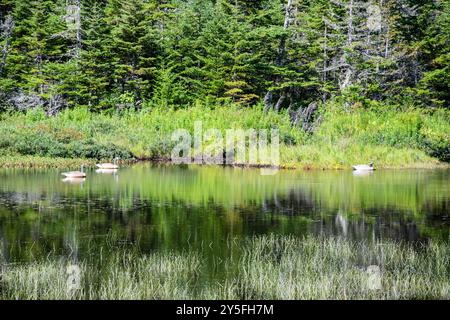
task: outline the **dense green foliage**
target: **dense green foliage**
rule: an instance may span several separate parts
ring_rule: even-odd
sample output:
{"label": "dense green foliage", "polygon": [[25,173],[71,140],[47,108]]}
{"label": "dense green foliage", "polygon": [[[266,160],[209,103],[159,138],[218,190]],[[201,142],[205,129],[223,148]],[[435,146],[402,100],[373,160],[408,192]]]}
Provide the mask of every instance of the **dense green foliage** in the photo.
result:
{"label": "dense green foliage", "polygon": [[[448,162],[450,158],[449,117],[449,28],[450,6],[448,1],[402,0],[365,1],[357,0],[272,0],[254,1],[208,0],[104,0],[95,2],[80,0],[1,0],[0,7],[0,111],[37,110],[25,115],[4,115],[0,128],[0,153],[22,156],[107,159],[118,155],[122,158],[167,158],[171,149],[170,133],[177,128],[192,129],[194,121],[202,119],[209,128],[277,128],[281,130],[283,164],[309,167],[345,167],[355,161],[376,161],[383,166],[406,166],[430,161],[426,155]],[[55,119],[45,118],[60,113]]]}
{"label": "dense green foliage", "polygon": [[[132,111],[119,114],[99,114],[88,111],[84,108],[63,111],[53,117],[47,117],[42,109],[32,110],[25,113],[4,114],[0,119],[0,156],[17,157],[16,162],[26,166],[31,161],[20,157],[34,155],[51,158],[70,158],[109,159],[119,156],[122,160],[135,159],[169,159],[176,141],[172,141],[171,133],[178,128],[186,128],[193,134],[195,121],[202,121],[203,128],[218,128],[226,137],[226,130],[230,128],[251,129],[279,128],[281,148],[281,164],[288,167],[321,168],[348,168],[357,161],[375,161],[378,167],[421,167],[436,164],[427,154],[448,161],[450,153],[449,146],[450,124],[448,111],[440,110],[428,114],[418,109],[412,109],[401,112],[395,109],[382,111],[356,110],[350,113],[339,110],[334,110],[332,106],[320,113],[323,122],[312,135],[306,134],[290,123],[287,111],[264,113],[259,105],[247,108],[241,108],[235,105],[212,108],[200,106],[176,110],[159,107],[152,110]],[[7,167],[11,160],[0,158],[0,165]],[[37,163],[43,164],[41,159]]]}
{"label": "dense green foliage", "polygon": [[241,109],[235,106],[219,107],[212,109],[198,106],[180,110],[157,108],[151,111],[144,110],[139,112],[132,111],[121,114],[99,114],[90,112],[83,108],[78,108],[61,112],[55,117],[47,117],[42,109],[31,110],[24,114],[16,113],[5,115],[0,123],[0,152],[9,155],[35,155],[51,157],[110,159],[117,156],[124,160],[132,158],[145,159],[168,159],[176,142],[171,140],[171,133],[179,128],[186,128],[193,133],[195,121],[202,121],[204,128],[216,128],[222,131],[225,137],[225,130],[231,128],[244,128],[269,129],[276,126],[280,131],[280,139],[286,143],[301,143],[306,136],[290,124],[288,115],[284,113],[274,113],[264,114],[259,107]]}
{"label": "dense green foliage", "polygon": [[2,26],[0,37],[0,90],[3,107],[23,108],[40,105],[52,113],[66,107],[84,105],[94,110],[116,108],[141,108],[156,105],[187,105],[199,100],[218,103],[226,100],[246,105],[265,99],[266,108],[303,108],[313,101],[324,101],[339,95],[347,106],[356,103],[366,104],[369,100],[413,101],[426,106],[449,106],[449,1],[390,0],[366,2],[359,0],[285,0],[242,1],[228,0],[104,0],[95,2],[82,0],[2,0],[0,4],[0,22]]}

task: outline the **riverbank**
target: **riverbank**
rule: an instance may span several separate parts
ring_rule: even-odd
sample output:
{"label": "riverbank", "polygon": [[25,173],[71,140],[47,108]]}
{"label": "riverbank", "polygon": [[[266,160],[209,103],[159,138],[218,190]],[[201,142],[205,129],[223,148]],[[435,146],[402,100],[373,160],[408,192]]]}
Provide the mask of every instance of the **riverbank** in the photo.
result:
{"label": "riverbank", "polygon": [[209,108],[197,106],[179,110],[158,108],[136,112],[126,112],[119,114],[104,114],[92,113],[84,109],[66,110],[54,117],[47,117],[40,109],[23,113],[2,114],[0,118],[0,167],[25,167],[60,168],[77,167],[82,164],[92,166],[99,161],[109,161],[116,156],[125,161],[147,160],[157,161],[169,159],[176,142],[172,141],[171,136],[176,129],[184,129],[194,134],[195,123],[200,121],[204,130],[216,128],[225,136],[226,129],[267,129],[278,129],[280,137],[280,167],[285,168],[310,169],[350,169],[352,164],[374,162],[378,168],[427,168],[448,167],[450,144],[450,112],[443,110],[435,110],[426,113],[412,109],[400,111],[395,109],[377,110],[355,110],[351,112],[333,111],[332,107],[320,115],[321,121],[312,135],[291,124],[288,113],[263,112],[262,107],[242,108],[235,106]]}
{"label": "riverbank", "polygon": [[[224,261],[223,279],[218,283],[200,282],[201,276],[207,264],[201,252],[156,252],[145,254],[132,247],[91,248],[90,254],[85,258],[79,258],[77,265],[67,269],[74,262],[53,255],[42,261],[2,265],[3,273],[0,282],[0,299],[238,299],[392,299],[448,299],[450,295],[449,271],[448,266],[449,248],[446,243],[429,243],[415,246],[389,240],[373,242],[356,242],[341,238],[297,237],[268,235],[245,239],[239,243],[235,258],[231,257]],[[67,287],[68,270],[76,271],[74,286]]]}
{"label": "riverbank", "polygon": [[28,169],[34,168],[38,169],[61,168],[77,168],[83,165],[90,167],[95,166],[96,160],[94,159],[78,159],[58,158],[54,158],[37,156],[17,155],[12,156],[0,156],[0,168]]}
{"label": "riverbank", "polygon": [[[63,169],[78,168],[82,165],[86,168],[95,168],[97,163],[102,160],[75,158],[76,159],[60,158],[54,158],[35,156],[14,156],[0,156],[0,168],[11,169]],[[442,162],[419,153],[423,158],[419,161],[415,160],[408,163],[395,164],[394,162],[377,162],[376,169],[443,169],[450,168],[450,164]],[[311,160],[309,161],[295,162],[288,161],[275,168],[283,170],[350,170],[352,166],[333,162],[322,162],[318,163]],[[149,162],[156,165],[172,165],[170,159],[129,159],[126,161],[119,161],[122,165],[131,165],[137,163],[144,163]],[[243,168],[271,168],[271,166],[262,165],[234,164],[236,165],[225,165]],[[405,152],[407,157],[415,154],[410,151],[400,151],[400,153]],[[110,159],[103,160],[110,162]]]}

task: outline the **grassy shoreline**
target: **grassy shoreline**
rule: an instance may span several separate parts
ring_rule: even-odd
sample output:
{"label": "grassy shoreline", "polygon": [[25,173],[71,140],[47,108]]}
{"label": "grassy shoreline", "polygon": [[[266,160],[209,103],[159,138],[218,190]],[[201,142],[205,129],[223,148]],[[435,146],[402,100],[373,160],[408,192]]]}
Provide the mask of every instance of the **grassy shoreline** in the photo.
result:
{"label": "grassy shoreline", "polygon": [[[0,118],[0,167],[55,168],[77,167],[83,163],[90,166],[99,161],[109,161],[116,156],[127,162],[146,160],[167,162],[177,141],[172,141],[172,132],[183,128],[193,135],[196,121],[202,121],[203,134],[207,129],[217,129],[225,139],[227,129],[278,130],[280,139],[280,167],[285,168],[308,169],[350,169],[352,164],[374,162],[378,168],[434,168],[449,167],[450,151],[450,112],[442,110],[426,113],[412,109],[400,112],[394,109],[378,110],[358,110],[351,112],[333,111],[330,107],[322,115],[322,122],[311,135],[291,124],[288,113],[264,112],[261,107],[243,108],[232,106],[209,108],[199,106],[176,110],[159,108],[115,114],[103,114],[93,113],[81,108],[66,110],[53,117],[48,117],[39,109],[21,113],[2,114]],[[204,148],[209,147],[206,141]]]}
{"label": "grassy shoreline", "polygon": [[240,256],[224,260],[223,280],[216,282],[206,282],[199,280],[206,265],[202,252],[155,252],[148,254],[141,253],[137,248],[113,248],[112,253],[100,259],[91,254],[89,258],[77,260],[76,264],[80,270],[79,289],[67,290],[67,266],[76,263],[67,258],[52,256],[44,260],[18,264],[3,264],[0,285],[0,299],[218,299],[243,300],[254,299],[375,299],[450,299],[449,262],[449,248],[447,243],[427,243],[415,245],[387,240],[371,242],[358,242],[340,238],[309,237],[299,238],[288,236],[265,235],[245,239],[239,244]]}
{"label": "grassy shoreline", "polygon": [[[95,168],[96,163],[103,161],[110,161],[110,159],[104,159],[98,160],[94,159],[66,158],[55,158],[36,156],[0,156],[0,168],[7,169],[60,169],[79,168],[82,164],[87,168]],[[438,161],[431,158],[429,162],[423,162],[409,163],[405,165],[394,165],[387,163],[376,163],[376,169],[450,169],[450,164]],[[351,170],[351,166],[347,165],[333,164],[329,165],[317,164],[307,162],[303,163],[298,163],[286,162],[275,168],[283,170]],[[133,160],[120,161],[122,166],[132,165],[138,163],[146,163],[166,165],[173,165],[170,159],[135,159]],[[269,168],[272,166],[264,165],[236,164],[232,165],[219,165],[214,166],[232,166],[242,168]],[[200,164],[200,166],[210,166],[210,164]]]}

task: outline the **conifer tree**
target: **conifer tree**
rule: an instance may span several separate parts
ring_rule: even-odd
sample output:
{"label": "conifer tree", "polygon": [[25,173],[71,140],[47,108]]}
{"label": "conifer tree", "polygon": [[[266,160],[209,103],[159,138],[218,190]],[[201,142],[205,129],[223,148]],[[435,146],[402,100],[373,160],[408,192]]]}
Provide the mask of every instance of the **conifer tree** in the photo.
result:
{"label": "conifer tree", "polygon": [[[422,74],[417,85],[419,96],[424,100],[427,105],[450,107],[450,53],[449,49],[450,27],[450,3],[447,1],[432,1],[427,5],[416,9],[421,11],[417,13],[418,22],[422,27],[423,36],[415,41],[420,53],[419,62],[422,67]],[[423,28],[424,23],[427,28]]]}
{"label": "conifer tree", "polygon": [[111,0],[106,9],[106,15],[105,19],[110,27],[111,62],[113,70],[112,77],[115,83],[114,91],[120,94],[130,93],[133,98],[133,104],[135,108],[142,103],[142,99],[150,97],[152,82],[155,77],[155,61],[159,50],[158,46],[154,16],[154,12],[157,4],[153,1],[145,2],[141,0],[132,0],[128,1],[118,0]]}
{"label": "conifer tree", "polygon": [[208,95],[208,84],[204,82],[206,77],[204,68],[205,64],[202,58],[206,56],[205,47],[203,43],[202,35],[205,24],[212,19],[213,9],[213,5],[210,1],[190,0],[185,2],[177,1],[177,12],[171,15],[169,20],[165,29],[162,34],[162,41],[164,49],[164,64],[170,69],[175,79],[182,91],[178,95],[182,104],[188,104],[198,100],[204,100]]}
{"label": "conifer tree", "polygon": [[0,93],[3,97],[10,89],[14,84],[7,79],[6,80],[5,73],[6,61],[10,51],[11,43],[12,36],[14,28],[14,20],[12,16],[12,6],[9,1],[5,1],[0,4]]}
{"label": "conifer tree", "polygon": [[95,109],[104,107],[106,98],[112,89],[112,73],[113,69],[111,61],[111,54],[110,50],[111,44],[111,38],[109,35],[110,29],[105,20],[105,10],[106,2],[97,1],[90,5],[85,4],[82,8],[82,19],[81,23],[82,33],[82,44],[79,61],[79,69],[81,74],[78,80],[79,87],[78,98],[81,104],[90,106],[90,108]]}
{"label": "conifer tree", "polygon": [[32,106],[44,106],[50,114],[67,107],[82,105],[97,110],[118,106],[139,108],[143,103],[184,106],[196,102],[219,103],[226,101],[247,105],[263,101],[268,109],[280,110],[284,108],[303,111],[319,102],[338,97],[346,108],[375,100],[402,103],[407,98],[416,103],[437,107],[449,105],[449,1],[423,0],[268,0],[256,1],[232,0],[102,0],[93,2],[84,0],[2,0],[0,4],[0,92],[3,101],[23,109]]}
{"label": "conifer tree", "polygon": [[203,29],[201,38],[205,54],[202,58],[204,64],[205,74],[210,84],[207,94],[219,99],[229,99],[236,103],[247,104],[258,99],[254,82],[255,78],[251,71],[255,69],[255,64],[260,57],[256,49],[257,39],[254,38],[252,31],[253,29],[238,6],[223,0],[217,2],[211,20],[207,22]]}

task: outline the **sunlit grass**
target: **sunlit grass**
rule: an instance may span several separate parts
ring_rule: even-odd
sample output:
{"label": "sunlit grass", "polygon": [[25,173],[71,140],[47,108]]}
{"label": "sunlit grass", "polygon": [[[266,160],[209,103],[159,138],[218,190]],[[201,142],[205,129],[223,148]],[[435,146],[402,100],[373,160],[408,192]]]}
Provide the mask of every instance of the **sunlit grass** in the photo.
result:
{"label": "sunlit grass", "polygon": [[[351,164],[374,162],[378,168],[425,168],[443,166],[436,158],[449,162],[450,156],[450,114],[444,110],[429,112],[414,109],[398,111],[394,109],[342,111],[338,106],[327,106],[322,113],[320,122],[312,134],[305,133],[300,127],[291,124],[288,112],[264,112],[261,106],[245,108],[230,105],[216,107],[194,106],[183,109],[159,108],[148,109],[138,112],[130,111],[119,114],[104,114],[92,113],[82,108],[64,111],[54,117],[47,117],[42,110],[31,110],[26,113],[3,114],[0,119],[0,167],[11,166],[23,167],[34,166],[60,167],[59,162],[67,161],[61,159],[111,159],[118,156],[124,159],[169,159],[176,141],[172,141],[172,133],[178,129],[185,129],[193,135],[196,123],[201,122],[203,132],[209,129],[218,129],[225,140],[227,129],[279,129],[281,148],[281,166],[292,168],[331,169],[351,168]],[[260,160],[259,165],[268,165]]]}
{"label": "sunlit grass", "polygon": [[5,168],[21,168],[25,169],[30,168],[72,168],[79,169],[80,165],[90,166],[94,166],[97,161],[94,159],[66,158],[57,158],[45,157],[26,155],[11,155],[7,156],[0,156],[0,167]]}
{"label": "sunlit grass", "polygon": [[343,143],[343,145],[315,144],[310,144],[298,147],[282,147],[281,152],[281,164],[287,168],[314,169],[350,169],[354,164],[374,162],[376,168],[394,168],[398,169],[403,168],[425,169],[430,168],[448,167],[448,164],[440,162],[436,159],[429,156],[423,151],[411,148],[397,148],[389,146],[377,146],[371,145],[367,146],[355,144]]}
{"label": "sunlit grass", "polygon": [[92,290],[88,285],[89,291],[88,298],[93,299],[188,299],[191,294],[191,286],[197,272],[199,271],[200,263],[198,255],[194,253],[183,255],[179,255],[172,253],[158,254],[154,254],[146,256],[138,256],[131,254],[124,253],[111,256],[111,260],[107,262],[108,266],[105,273],[101,278],[101,282],[97,290]]}
{"label": "sunlit grass", "polygon": [[66,277],[66,268],[64,264],[58,261],[46,261],[28,264],[7,266],[3,271],[1,283],[0,297],[3,299],[8,299],[21,300],[26,299],[33,300],[40,299],[44,300],[53,299],[69,299],[71,296],[67,289]]}
{"label": "sunlit grass", "polygon": [[[6,265],[3,269],[0,294],[1,299],[450,299],[449,265],[450,249],[446,243],[431,243],[415,246],[390,241],[356,242],[340,238],[328,238],[314,237],[298,238],[287,236],[266,235],[245,240],[239,245],[242,252],[239,258],[224,261],[226,274],[225,279],[215,283],[199,283],[204,264],[201,254],[194,252],[179,254],[171,252],[143,255],[134,250],[126,251],[120,249],[99,261],[80,261],[79,265],[81,270],[81,288],[75,292],[67,291],[66,281],[67,277],[66,270],[67,263],[60,259],[14,265]],[[368,270],[368,266],[376,266],[381,272],[374,277]],[[379,285],[374,286],[372,281],[379,281]]]}
{"label": "sunlit grass", "polygon": [[[338,238],[319,239],[311,237],[301,240],[291,237],[265,236],[253,239],[242,260],[242,278],[236,289],[237,293],[246,299],[410,299],[449,298],[450,291],[449,268],[449,248],[443,244],[430,244],[418,249],[389,241],[368,243],[364,242],[353,242]],[[381,273],[381,287],[377,289],[371,288],[369,275],[366,268],[371,265],[379,266]]]}
{"label": "sunlit grass", "polygon": [[[200,264],[198,256],[194,253],[187,255],[174,254],[174,253],[143,255],[119,250],[104,260],[99,266],[94,262],[89,263],[81,262],[76,263],[60,260],[49,260],[20,265],[11,265],[3,270],[3,275],[0,285],[0,299],[6,299],[154,299],[189,299],[190,284],[198,270]],[[68,273],[67,267],[74,264],[80,268],[80,286],[76,289],[69,290],[67,285]]]}

